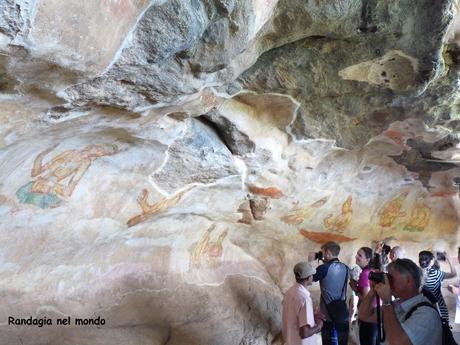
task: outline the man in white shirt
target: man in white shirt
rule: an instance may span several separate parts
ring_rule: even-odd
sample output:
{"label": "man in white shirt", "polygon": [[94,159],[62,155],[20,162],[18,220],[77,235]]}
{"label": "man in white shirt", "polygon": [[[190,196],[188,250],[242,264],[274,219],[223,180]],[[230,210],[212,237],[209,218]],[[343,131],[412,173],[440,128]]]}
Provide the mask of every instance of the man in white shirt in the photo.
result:
{"label": "man in white shirt", "polygon": [[282,315],[283,323],[283,328],[282,332],[285,345],[316,345],[318,340],[316,334],[320,332],[324,322],[318,317],[314,315],[313,304],[307,286],[311,285],[313,281],[313,275],[317,271],[308,262],[300,262],[295,265],[294,270],[294,274],[297,282],[286,292],[283,302],[283,311]]}

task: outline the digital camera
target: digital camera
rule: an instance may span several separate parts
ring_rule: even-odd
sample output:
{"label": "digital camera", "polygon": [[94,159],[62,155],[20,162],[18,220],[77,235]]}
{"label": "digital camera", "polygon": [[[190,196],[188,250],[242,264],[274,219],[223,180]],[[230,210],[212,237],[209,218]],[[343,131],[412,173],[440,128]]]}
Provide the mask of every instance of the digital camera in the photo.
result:
{"label": "digital camera", "polygon": [[436,252],[436,259],[439,261],[446,261],[446,253],[444,252]]}
{"label": "digital camera", "polygon": [[372,272],[372,270],[369,274],[368,279],[371,280],[376,283],[384,283],[385,281],[385,273],[383,272]]}
{"label": "digital camera", "polygon": [[323,255],[321,251],[320,251],[316,253],[315,254],[315,260],[323,260]]}

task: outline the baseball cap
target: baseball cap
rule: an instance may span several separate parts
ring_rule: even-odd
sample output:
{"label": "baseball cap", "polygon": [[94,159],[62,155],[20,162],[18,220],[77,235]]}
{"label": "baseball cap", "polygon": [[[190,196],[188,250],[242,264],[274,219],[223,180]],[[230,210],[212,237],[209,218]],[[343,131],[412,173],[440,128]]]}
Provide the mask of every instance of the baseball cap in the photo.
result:
{"label": "baseball cap", "polygon": [[307,262],[298,262],[294,267],[294,273],[297,279],[303,279],[308,277],[316,273],[316,269],[313,267]]}

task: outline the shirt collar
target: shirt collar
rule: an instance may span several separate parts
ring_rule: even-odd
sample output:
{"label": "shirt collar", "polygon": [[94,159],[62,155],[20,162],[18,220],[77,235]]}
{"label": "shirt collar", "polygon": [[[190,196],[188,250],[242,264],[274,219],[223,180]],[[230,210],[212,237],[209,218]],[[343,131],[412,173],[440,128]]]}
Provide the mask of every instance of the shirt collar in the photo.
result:
{"label": "shirt collar", "polygon": [[403,302],[399,302],[399,304],[401,308],[404,312],[408,311],[414,306],[419,303],[427,301],[427,299],[420,293]]}
{"label": "shirt collar", "polygon": [[338,258],[334,258],[330,260],[327,262],[328,265],[333,263],[334,262],[340,262]]}
{"label": "shirt collar", "polygon": [[302,292],[303,290],[309,297],[310,293],[309,290],[305,288],[302,284],[296,283],[298,287],[298,290],[299,288]]}

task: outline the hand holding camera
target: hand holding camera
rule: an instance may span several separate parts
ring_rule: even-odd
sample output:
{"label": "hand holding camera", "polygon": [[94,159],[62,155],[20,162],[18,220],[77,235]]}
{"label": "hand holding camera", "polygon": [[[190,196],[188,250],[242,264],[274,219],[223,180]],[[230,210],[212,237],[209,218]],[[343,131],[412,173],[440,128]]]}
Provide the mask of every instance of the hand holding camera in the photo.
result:
{"label": "hand holding camera", "polygon": [[[389,282],[388,275],[382,272],[370,272],[375,274],[373,278],[380,280],[379,281],[378,283],[377,281],[372,279],[372,281],[376,282],[374,289],[376,293],[382,301],[384,305],[389,303],[390,302],[392,297],[391,288]],[[369,278],[371,281],[371,274],[369,274]]]}
{"label": "hand holding camera", "polygon": [[378,283],[385,283],[385,274],[384,272],[376,271],[370,271],[369,274],[368,279],[372,281],[377,284]]}
{"label": "hand holding camera", "polygon": [[447,259],[447,255],[445,254],[448,254],[444,251],[445,252],[436,252],[436,260],[439,261],[446,261]]}
{"label": "hand holding camera", "polygon": [[308,257],[308,261],[310,262],[312,261],[319,260],[317,261],[323,260],[322,250],[318,252],[313,252],[309,253]]}

